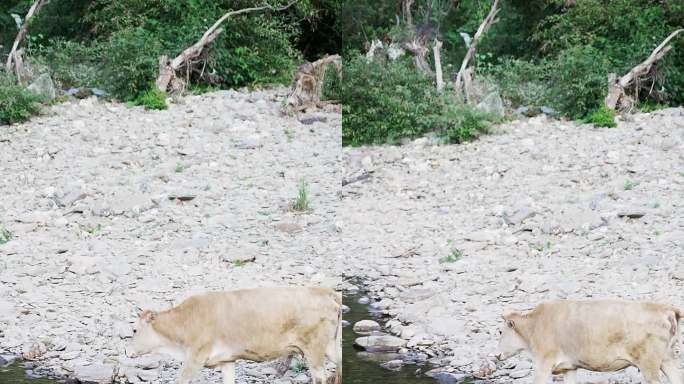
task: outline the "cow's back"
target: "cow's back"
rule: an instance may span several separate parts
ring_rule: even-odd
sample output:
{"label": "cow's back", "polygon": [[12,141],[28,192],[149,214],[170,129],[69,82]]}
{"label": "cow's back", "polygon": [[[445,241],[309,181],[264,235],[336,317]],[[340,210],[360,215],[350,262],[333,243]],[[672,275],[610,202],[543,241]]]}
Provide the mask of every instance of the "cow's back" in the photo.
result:
{"label": "cow's back", "polygon": [[672,338],[671,323],[667,320],[674,308],[654,303],[610,300],[572,301],[567,299],[542,303],[529,315],[533,317],[536,330],[533,342],[542,353],[555,352],[574,357],[579,361],[590,363],[595,366],[585,368],[612,371],[625,362],[616,361],[616,359],[627,359],[632,362],[644,348],[651,349],[656,348],[658,353],[664,353],[663,348],[669,347]]}

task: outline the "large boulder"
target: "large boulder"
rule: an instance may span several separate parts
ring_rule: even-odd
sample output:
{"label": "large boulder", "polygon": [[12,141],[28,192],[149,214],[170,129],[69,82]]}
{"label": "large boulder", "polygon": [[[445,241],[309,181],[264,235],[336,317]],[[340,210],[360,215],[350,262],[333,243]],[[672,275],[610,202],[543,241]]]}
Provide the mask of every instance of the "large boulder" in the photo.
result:
{"label": "large boulder", "polygon": [[43,73],[26,88],[30,91],[36,94],[41,96],[47,100],[52,100],[56,98],[56,89],[54,83],[49,74]]}
{"label": "large boulder", "polygon": [[476,108],[481,111],[487,114],[497,118],[503,118],[505,114],[505,109],[503,101],[501,97],[498,92],[491,92],[485,96],[480,103],[477,104]]}

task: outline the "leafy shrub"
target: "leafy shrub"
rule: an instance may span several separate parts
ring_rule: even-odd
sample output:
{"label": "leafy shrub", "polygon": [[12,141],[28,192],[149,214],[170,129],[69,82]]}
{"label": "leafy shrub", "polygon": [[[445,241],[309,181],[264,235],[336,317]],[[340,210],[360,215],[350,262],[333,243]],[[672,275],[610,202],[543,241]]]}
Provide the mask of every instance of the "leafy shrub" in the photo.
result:
{"label": "leafy shrub", "polygon": [[166,99],[167,97],[167,93],[160,90],[155,86],[153,84],[150,89],[144,93],[139,96],[136,100],[136,105],[143,105],[146,109],[159,110],[163,110],[167,109]]}
{"label": "leafy shrub", "polygon": [[40,101],[42,101],[41,97],[27,90],[21,86],[17,85],[13,77],[0,73],[0,123],[12,124],[28,120],[31,116],[39,113],[41,109]]}
{"label": "leafy shrub", "polygon": [[122,99],[129,100],[134,98],[148,89],[148,85],[156,79],[158,72],[158,57],[163,51],[162,45],[153,34],[142,28],[137,28],[132,30],[125,30],[115,33],[105,42],[101,43],[99,48],[102,53],[100,57],[102,68],[100,82],[106,91]]}
{"label": "leafy shrub", "polygon": [[382,66],[376,63],[367,63],[364,56],[358,55],[346,62],[343,68],[342,96],[343,112],[343,145],[357,145],[369,143],[377,144],[386,142],[395,143],[402,137],[416,137],[428,131],[433,127],[439,107],[434,103],[435,91],[430,78],[418,72],[408,63],[398,62]]}
{"label": "leafy shrub", "polygon": [[96,48],[77,41],[69,41],[61,39],[56,39],[48,45],[41,45],[32,49],[29,53],[32,58],[42,65],[49,66],[53,80],[57,82],[62,88],[79,87],[85,87],[97,85],[101,80],[98,60],[100,53]]}
{"label": "leafy shrub", "polygon": [[341,96],[342,88],[342,80],[341,73],[339,73],[334,65],[329,65],[326,70],[325,79],[322,92],[322,98],[325,100],[340,100]]}
{"label": "leafy shrub", "polygon": [[456,104],[447,104],[443,119],[443,127],[441,131],[442,135],[450,142],[455,143],[461,143],[472,139],[483,133],[488,131],[490,117],[479,111],[469,106]]}
{"label": "leafy shrub", "polygon": [[592,124],[597,127],[605,127],[612,128],[617,126],[614,119],[616,115],[614,110],[609,109],[603,106],[597,110],[589,114],[585,120],[585,122]]}
{"label": "leafy shrub", "polygon": [[451,90],[446,90],[443,96],[438,94],[431,78],[417,71],[411,63],[401,61],[383,64],[367,62],[365,56],[355,55],[343,66],[343,79],[340,96],[343,104],[343,145],[397,143],[403,138],[414,138],[429,132],[435,132],[445,137],[452,142],[462,142],[476,136],[488,127],[488,117],[448,95]]}

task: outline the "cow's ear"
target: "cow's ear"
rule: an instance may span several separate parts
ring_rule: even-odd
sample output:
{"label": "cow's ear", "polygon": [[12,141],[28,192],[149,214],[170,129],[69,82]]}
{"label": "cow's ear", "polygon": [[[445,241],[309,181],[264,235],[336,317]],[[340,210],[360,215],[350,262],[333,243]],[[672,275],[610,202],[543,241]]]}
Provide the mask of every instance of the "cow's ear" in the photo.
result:
{"label": "cow's ear", "polygon": [[515,322],[512,320],[507,320],[506,323],[507,327],[513,329],[515,328]]}
{"label": "cow's ear", "polygon": [[148,323],[152,322],[155,318],[156,317],[156,313],[152,311],[148,310],[146,310],[140,315],[140,319],[147,323]]}

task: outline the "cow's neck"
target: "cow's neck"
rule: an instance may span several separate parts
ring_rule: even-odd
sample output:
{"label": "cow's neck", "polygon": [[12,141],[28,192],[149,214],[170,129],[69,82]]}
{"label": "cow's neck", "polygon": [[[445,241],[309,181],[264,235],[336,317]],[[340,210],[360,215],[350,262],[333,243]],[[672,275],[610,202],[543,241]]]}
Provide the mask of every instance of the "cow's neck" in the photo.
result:
{"label": "cow's neck", "polygon": [[154,328],[158,333],[166,338],[171,342],[175,344],[185,344],[185,340],[184,335],[187,333],[183,331],[185,327],[186,319],[185,320],[177,310],[172,309],[167,311],[159,313],[152,324]]}

